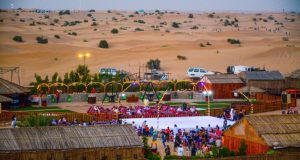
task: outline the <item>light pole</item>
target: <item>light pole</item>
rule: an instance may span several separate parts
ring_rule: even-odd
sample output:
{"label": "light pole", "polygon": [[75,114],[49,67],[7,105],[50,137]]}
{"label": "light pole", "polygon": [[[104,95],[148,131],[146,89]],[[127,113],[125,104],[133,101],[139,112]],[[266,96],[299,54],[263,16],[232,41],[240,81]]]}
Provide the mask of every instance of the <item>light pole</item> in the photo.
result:
{"label": "light pole", "polygon": [[86,52],[88,53],[82,54],[81,53],[79,54],[78,55],[79,58],[83,58],[84,62],[85,71],[84,71],[86,76],[87,72],[86,63],[86,58],[90,57],[90,53]]}
{"label": "light pole", "polygon": [[204,82],[200,82],[200,86],[204,86],[202,87],[206,90],[204,91],[203,92],[203,96],[204,94],[206,98],[206,95],[208,97],[207,101],[208,111],[208,116],[210,116],[210,96],[213,94],[212,91],[207,89]]}

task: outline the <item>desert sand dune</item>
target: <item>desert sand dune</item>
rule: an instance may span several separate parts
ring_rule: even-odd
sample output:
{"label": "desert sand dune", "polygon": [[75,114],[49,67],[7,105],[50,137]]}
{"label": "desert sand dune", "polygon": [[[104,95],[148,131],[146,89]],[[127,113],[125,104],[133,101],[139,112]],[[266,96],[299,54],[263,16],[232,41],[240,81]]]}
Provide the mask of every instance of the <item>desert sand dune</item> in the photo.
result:
{"label": "desert sand dune", "polygon": [[[69,71],[75,69],[78,64],[83,64],[83,60],[76,57],[79,52],[91,52],[91,57],[85,60],[92,73],[96,73],[102,67],[114,67],[137,73],[139,65],[144,66],[149,59],[160,59],[162,70],[170,73],[170,79],[185,79],[187,67],[198,66],[214,71],[225,72],[228,65],[246,65],[258,67],[264,67],[269,70],[278,70],[287,75],[294,70],[300,68],[300,16],[292,13],[263,13],[259,16],[254,13],[215,13],[213,18],[208,17],[209,13],[193,13],[194,18],[188,18],[189,13],[171,14],[171,13],[147,15],[137,15],[132,12],[118,11],[108,12],[91,12],[93,18],[86,16],[90,13],[86,11],[59,16],[57,12],[42,14],[31,12],[19,12],[19,16],[16,16],[16,11],[0,12],[0,32],[0,66],[19,66],[21,70],[21,84],[28,85],[34,78],[34,73],[44,76],[58,72],[60,76]],[[102,49],[98,47],[99,41],[103,39],[108,41],[110,49]],[[48,44],[38,44],[35,40],[37,36],[43,36],[48,38]],[[233,21],[237,19],[239,27],[223,26],[225,20]],[[227,42],[228,37],[241,40],[241,45],[232,45]],[[19,43],[12,40],[15,35],[21,35],[25,42]],[[62,26],[67,21],[83,21],[73,26]],[[188,60],[177,60],[177,55],[185,55]],[[114,35],[110,32],[113,28],[117,28],[119,33]],[[179,28],[172,27],[172,22],[179,22]],[[200,42],[206,45],[208,41],[212,46],[200,47]],[[282,41],[285,36],[289,36],[289,41]],[[94,17],[97,25],[91,26]],[[137,27],[145,31],[134,31]],[[143,20],[145,24],[133,21]],[[76,32],[77,36],[67,34]],[[59,35],[60,39],[55,38],[54,35]],[[49,15],[49,19],[45,19],[45,15]],[[257,18],[256,24],[252,18]],[[35,21],[35,26],[29,25]],[[131,13],[135,17],[130,17]],[[270,15],[274,19],[269,19]],[[195,27],[199,29],[189,29]],[[113,21],[114,16],[117,20]],[[55,23],[55,19],[59,20]]]}

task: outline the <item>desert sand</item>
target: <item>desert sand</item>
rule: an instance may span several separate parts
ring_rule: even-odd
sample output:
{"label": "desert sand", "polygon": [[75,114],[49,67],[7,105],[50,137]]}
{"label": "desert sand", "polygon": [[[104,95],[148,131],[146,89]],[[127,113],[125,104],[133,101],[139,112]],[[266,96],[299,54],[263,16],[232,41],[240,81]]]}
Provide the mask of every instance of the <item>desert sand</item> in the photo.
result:
{"label": "desert sand", "polygon": [[[244,65],[264,68],[268,70],[278,70],[285,75],[300,68],[300,16],[295,13],[215,13],[213,18],[208,17],[209,13],[193,13],[193,18],[188,18],[189,13],[180,12],[159,14],[155,13],[151,15],[137,14],[127,11],[113,11],[109,13],[102,11],[90,12],[98,25],[92,26],[92,18],[87,16],[88,11],[71,11],[70,15],[59,16],[58,12],[40,14],[34,12],[16,11],[0,12],[0,49],[0,65],[5,67],[16,66],[20,67],[21,85],[27,85],[34,80],[34,73],[44,76],[49,75],[49,79],[55,71],[63,77],[64,73],[76,69],[78,64],[83,64],[83,60],[76,57],[80,53],[88,52],[92,55],[85,60],[92,73],[96,73],[102,67],[113,67],[135,73],[139,71],[139,64],[142,68],[141,72],[145,72],[145,65],[148,60],[158,58],[161,62],[162,71],[170,73],[170,79],[185,79],[187,67],[201,67],[211,71],[226,72],[227,65]],[[225,19],[233,21],[236,17],[239,27],[229,26],[223,26]],[[35,41],[37,36],[43,36],[48,38],[48,44],[39,44]],[[109,49],[98,48],[99,40],[107,40],[109,44]],[[241,45],[233,45],[227,42],[228,37],[241,40]],[[65,21],[83,21],[75,26],[62,26]],[[25,42],[20,43],[13,40],[16,35],[22,36]],[[180,22],[179,28],[172,27],[172,22]],[[117,27],[119,34],[112,34],[110,30]],[[187,60],[178,60],[177,55],[186,56]],[[212,46],[200,47],[200,42],[206,45],[208,41]],[[137,23],[133,20],[144,20],[145,24]],[[69,32],[76,32],[78,36],[68,35]],[[282,41],[285,36],[289,37],[289,41]],[[145,31],[135,31],[135,28],[141,28]],[[49,19],[45,19],[44,15],[49,15]],[[54,23],[54,19],[59,19],[58,23]],[[157,26],[158,30],[154,30],[152,26]],[[190,29],[195,25],[199,29]],[[43,21],[46,25],[36,23]],[[59,35],[60,39],[55,38],[54,35]],[[253,18],[257,18],[257,22],[253,22]],[[28,25],[34,21],[34,26]],[[166,25],[159,24],[166,21]],[[116,22],[111,18],[116,17]],[[267,18],[273,16],[273,20]],[[130,17],[131,13],[135,17]],[[6,74],[6,78],[11,76]],[[86,18],[87,23],[83,22]]]}

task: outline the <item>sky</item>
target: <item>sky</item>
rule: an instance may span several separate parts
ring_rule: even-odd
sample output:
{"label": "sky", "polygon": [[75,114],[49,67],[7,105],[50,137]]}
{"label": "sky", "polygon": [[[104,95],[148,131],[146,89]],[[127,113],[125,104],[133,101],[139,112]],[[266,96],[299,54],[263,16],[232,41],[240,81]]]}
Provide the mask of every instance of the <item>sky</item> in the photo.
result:
{"label": "sky", "polygon": [[300,12],[300,0],[0,0],[0,8],[3,9],[17,8],[30,9],[34,8],[54,10],[70,9],[71,10],[87,10],[91,9],[102,10],[153,10],[157,9],[162,10],[193,11],[258,11],[272,11],[281,12],[284,8],[286,12],[287,11],[293,11]]}

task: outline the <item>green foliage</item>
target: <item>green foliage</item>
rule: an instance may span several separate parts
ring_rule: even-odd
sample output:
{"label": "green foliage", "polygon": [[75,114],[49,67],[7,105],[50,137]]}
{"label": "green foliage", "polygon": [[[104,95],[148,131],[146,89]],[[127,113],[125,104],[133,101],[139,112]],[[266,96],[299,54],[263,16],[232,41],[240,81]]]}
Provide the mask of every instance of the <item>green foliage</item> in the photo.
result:
{"label": "green foliage", "polygon": [[135,28],[135,31],[144,31],[144,29],[139,28]]}
{"label": "green foliage", "polygon": [[109,48],[109,45],[107,41],[105,40],[101,40],[99,43],[99,48]]}
{"label": "green foliage", "polygon": [[80,76],[84,76],[89,74],[90,71],[86,65],[78,65],[77,69],[76,70],[76,71]]}
{"label": "green foliage", "polygon": [[18,35],[14,37],[13,36],[13,40],[17,42],[24,42],[23,38],[21,37],[23,36],[18,36]]}
{"label": "green foliage", "polygon": [[118,29],[114,28],[111,30],[112,35],[113,34],[117,34],[119,32]]}
{"label": "green foliage", "polygon": [[231,44],[240,44],[241,43],[240,40],[236,39],[232,39],[230,38],[226,40]]}
{"label": "green foliage", "polygon": [[50,82],[55,83],[57,82],[58,73],[56,71],[52,76],[52,81]]}
{"label": "green foliage", "polygon": [[244,140],[242,140],[240,144],[239,151],[238,150],[238,155],[246,155],[247,153],[247,146]]}
{"label": "green foliage", "polygon": [[70,15],[70,10],[61,10],[63,11],[59,11],[59,15]]}
{"label": "green foliage", "polygon": [[27,116],[25,120],[18,124],[19,127],[34,127],[45,126],[49,126],[51,124],[52,118],[47,116],[37,115],[35,115],[31,114]]}
{"label": "green foliage", "polygon": [[179,28],[179,23],[175,22],[172,22],[172,27],[177,28]]}
{"label": "green foliage", "polygon": [[60,36],[58,35],[54,35],[55,38],[60,39]]}
{"label": "green foliage", "polygon": [[69,78],[69,74],[67,73],[65,73],[64,76],[64,80],[62,81],[66,84],[69,84],[71,82]]}
{"label": "green foliage", "polygon": [[40,37],[36,37],[37,44],[38,43],[43,44],[47,44],[48,43],[48,39],[42,36],[38,36]]}
{"label": "green foliage", "polygon": [[177,54],[177,59],[180,60],[186,60],[187,59],[186,56],[178,55]]}
{"label": "green foliage", "polygon": [[154,59],[150,59],[147,63],[147,68],[151,69],[155,69],[159,70],[160,68],[160,60],[159,59],[155,59],[154,61]]}

